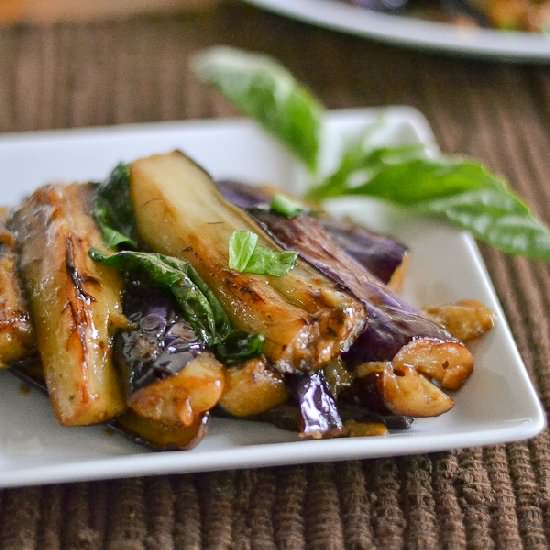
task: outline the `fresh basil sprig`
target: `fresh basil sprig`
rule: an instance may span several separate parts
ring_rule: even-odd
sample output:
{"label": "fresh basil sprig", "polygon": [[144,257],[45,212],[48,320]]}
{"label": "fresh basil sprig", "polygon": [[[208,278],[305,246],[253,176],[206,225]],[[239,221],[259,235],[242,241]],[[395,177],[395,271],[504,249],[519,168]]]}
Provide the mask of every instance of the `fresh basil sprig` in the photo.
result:
{"label": "fresh basil sprig", "polygon": [[123,251],[110,255],[106,255],[96,249],[91,249],[89,254],[94,261],[113,267],[123,272],[145,276],[158,287],[165,290],[173,296],[183,315],[200,339],[208,345],[220,360],[228,364],[238,363],[262,354],[264,338],[262,334],[251,334],[234,329],[230,320],[216,297],[201,278],[191,264],[183,260],[154,253]]}
{"label": "fresh basil sprig", "polygon": [[270,210],[275,213],[279,215],[288,219],[292,219],[297,217],[306,210],[295,201],[284,195],[280,194],[276,194],[273,198],[270,205]]}
{"label": "fresh basil sprig", "polygon": [[[367,131],[363,137],[345,147],[337,171],[327,176],[317,177],[321,182],[309,191],[308,198],[319,201],[327,199],[347,196],[376,198],[423,213],[437,216],[471,232],[478,238],[507,253],[550,262],[550,228],[532,214],[527,206],[503,181],[478,162],[460,157],[427,155],[422,145],[384,145]],[[195,69],[203,80],[215,86],[240,109],[262,125],[293,152],[299,160],[313,171],[317,165],[316,159],[320,141],[322,109],[316,100],[303,91],[286,69],[271,59],[230,49],[213,48],[196,58]],[[303,144],[316,144],[306,148]],[[277,213],[284,214],[284,207]]]}
{"label": "fresh basil sprig", "polygon": [[284,144],[313,172],[317,169],[320,144],[322,108],[318,101],[283,67],[267,56],[247,53],[234,48],[217,46],[196,55],[193,59],[192,66],[196,75],[202,80],[216,87],[240,110],[262,125],[266,130],[276,136]]}
{"label": "fresh basil sprig", "polygon": [[130,169],[127,164],[119,163],[112,171],[107,179],[98,185],[97,194],[93,210],[94,217],[101,231],[105,242],[111,249],[128,248],[137,248],[137,238],[135,229],[133,212],[129,189]]}
{"label": "fresh basil sprig", "polygon": [[295,265],[298,256],[297,252],[291,251],[275,251],[258,244],[258,235],[249,231],[234,231],[230,237],[229,246],[229,267],[234,270],[243,273],[247,273],[261,275],[282,276],[288,273]]}
{"label": "fresh basil sprig", "polygon": [[477,238],[507,253],[550,261],[550,230],[530,212],[529,208],[510,190],[504,181],[491,173],[481,164],[469,159],[441,155],[430,159],[422,149],[409,146],[379,148],[357,155],[356,145],[351,145],[343,155],[340,167],[319,186],[309,189],[309,199],[320,200],[333,197],[358,196],[381,199],[406,208],[447,219],[457,225],[472,232]]}

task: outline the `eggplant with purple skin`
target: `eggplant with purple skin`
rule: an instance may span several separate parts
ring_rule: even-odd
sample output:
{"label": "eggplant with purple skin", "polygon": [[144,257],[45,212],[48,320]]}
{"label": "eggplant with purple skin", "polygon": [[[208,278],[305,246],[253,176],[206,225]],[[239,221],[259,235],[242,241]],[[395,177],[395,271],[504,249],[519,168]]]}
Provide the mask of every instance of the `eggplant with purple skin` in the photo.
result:
{"label": "eggplant with purple skin", "polygon": [[[377,384],[361,381],[354,385],[356,395],[368,406],[378,399],[380,412],[419,416],[435,416],[447,411],[453,404],[452,400],[427,380],[414,377],[409,369],[420,372],[428,378],[437,380],[442,387],[453,390],[458,389],[470,375],[473,369],[473,357],[467,348],[442,327],[407,304],[374,276],[346,250],[327,229],[323,221],[303,214],[292,218],[281,216],[265,208],[251,208],[249,211],[259,224],[282,248],[296,250],[303,259],[363,302],[368,312],[367,328],[343,357],[348,366],[384,362],[390,365],[377,375]],[[249,195],[243,185],[229,182],[221,185],[228,197],[248,206],[260,196],[258,190],[252,190]],[[413,392],[421,392],[417,399],[412,399]],[[404,404],[407,399],[411,400],[408,409]]]}
{"label": "eggplant with purple skin", "polygon": [[400,349],[413,339],[428,338],[456,343],[456,340],[447,331],[420,313],[371,275],[365,268],[339,247],[319,221],[307,216],[300,216],[293,219],[286,219],[272,212],[264,210],[257,210],[254,215],[261,227],[282,247],[296,250],[303,259],[340,286],[346,289],[365,304],[368,314],[367,328],[344,357],[349,364],[353,365],[364,362],[392,360]]}
{"label": "eggplant with purple skin", "polygon": [[319,220],[323,228],[329,233],[336,243],[340,247],[380,281],[396,292],[400,291],[408,268],[409,260],[408,250],[405,245],[387,236],[371,231],[349,219],[337,220],[328,217],[324,217]]}
{"label": "eggplant with purple skin", "polygon": [[312,374],[293,376],[291,382],[292,390],[299,412],[299,427],[301,437],[313,439],[318,439],[336,437],[343,434],[343,423],[335,400],[324,377],[323,371],[319,371]]}
{"label": "eggplant with purple skin", "polygon": [[[366,269],[340,248],[317,220],[307,216],[285,219],[267,210],[259,210],[254,214],[257,221],[282,247],[297,250],[301,257],[362,301],[368,312],[367,327],[342,359],[351,367],[364,363],[379,362],[396,362],[393,373],[386,369],[382,375],[388,387],[399,387],[401,391],[383,391],[381,394],[389,410],[395,413],[413,416],[435,416],[446,412],[454,403],[427,380],[423,381],[411,376],[403,376],[399,381],[395,378],[402,372],[408,374],[411,369],[439,382],[443,387],[454,390],[458,389],[473,371],[473,358],[469,350],[442,327],[435,323],[407,304],[369,273]],[[416,392],[423,392],[417,399],[412,400],[408,408],[401,405],[406,398],[410,398]],[[379,384],[375,388],[387,387]]]}
{"label": "eggplant with purple skin", "polygon": [[139,238],[152,250],[185,260],[191,264],[220,301],[235,327],[253,333],[262,333],[265,337],[264,353],[274,368],[282,372],[294,373],[315,371],[328,363],[351,345],[364,326],[365,312],[363,305],[305,263],[298,261],[291,271],[281,276],[263,276],[232,270],[229,266],[229,244],[231,236],[237,231],[254,232],[258,237],[258,245],[275,252],[280,252],[279,248],[244,211],[233,206],[224,199],[207,173],[182,153],[175,152],[136,160],[130,166],[130,193]]}
{"label": "eggplant with purple skin", "polygon": [[[374,232],[347,219],[343,220],[337,220],[317,211],[313,217],[318,217],[319,221],[323,227],[332,237],[337,244],[371,273],[394,290],[400,290],[408,265],[408,250],[405,245],[389,237]],[[276,188],[268,187],[256,187],[232,180],[218,180],[217,184],[224,197],[235,205],[246,210],[254,217],[258,210],[268,210],[274,196],[280,193]]]}
{"label": "eggplant with purple skin", "polygon": [[204,414],[217,404],[221,396],[224,384],[224,374],[223,367],[197,336],[190,325],[181,315],[172,299],[160,290],[133,279],[126,284],[124,303],[124,311],[128,318],[135,326],[135,330],[119,332],[115,339],[115,357],[119,368],[123,373],[128,405],[140,417],[159,421],[166,425],[191,427],[197,425]]}

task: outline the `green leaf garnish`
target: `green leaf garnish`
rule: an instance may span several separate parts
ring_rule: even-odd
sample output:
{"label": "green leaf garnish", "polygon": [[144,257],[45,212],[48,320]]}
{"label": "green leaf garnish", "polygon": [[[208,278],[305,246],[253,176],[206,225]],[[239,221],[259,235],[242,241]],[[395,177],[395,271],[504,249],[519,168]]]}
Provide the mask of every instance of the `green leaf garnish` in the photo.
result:
{"label": "green leaf garnish", "polygon": [[298,256],[297,252],[291,251],[277,252],[262,246],[257,246],[245,270],[248,273],[262,275],[281,276],[285,275],[294,268]]}
{"label": "green leaf garnish", "polygon": [[201,340],[209,346],[220,360],[228,364],[238,363],[261,354],[263,350],[263,334],[251,334],[234,329],[230,320],[218,300],[190,263],[180,259],[159,254],[129,251],[122,251],[108,256],[95,249],[91,249],[89,255],[94,261],[113,267],[122,272],[144,275],[156,286],[170,293],[174,298],[184,317]]}
{"label": "green leaf garnish", "polygon": [[321,123],[323,109],[316,99],[303,87],[294,78],[287,70],[271,58],[263,55],[247,53],[234,48],[217,46],[209,49],[193,57],[192,67],[201,80],[214,86],[241,111],[256,121],[283,143],[313,172],[317,169],[320,145]]}
{"label": "green leaf garnish", "polygon": [[521,255],[534,259],[550,260],[550,229],[530,212],[529,208],[510,190],[504,181],[488,171],[483,165],[472,160],[458,157],[443,156],[428,158],[422,149],[404,146],[379,148],[359,154],[356,144],[347,150],[338,169],[320,185],[309,190],[309,198],[317,200],[348,196],[371,197],[388,201],[396,205],[443,218],[473,233],[475,237],[509,254]]}
{"label": "green leaf garnish", "polygon": [[137,248],[137,239],[129,187],[130,170],[127,164],[119,163],[112,171],[107,180],[99,184],[93,211],[94,217],[102,233],[104,241],[111,249],[128,248]]}
{"label": "green leaf garnish", "polygon": [[275,251],[257,244],[258,237],[255,233],[248,231],[234,231],[230,237],[229,246],[229,267],[235,271],[260,275],[282,276],[288,273],[295,265],[298,256],[297,252],[291,251]]}
{"label": "green leaf garnish", "polygon": [[257,244],[258,239],[258,235],[249,231],[234,231],[231,235],[229,243],[229,267],[234,270],[240,272],[244,272],[253,254]]}
{"label": "green leaf garnish", "polygon": [[[384,124],[380,120],[357,141],[345,148],[338,169],[308,193],[309,198],[317,201],[344,196],[362,196],[380,199],[421,212],[435,215],[472,232],[478,239],[486,242],[507,253],[550,261],[550,230],[543,222],[537,219],[521,199],[513,193],[504,181],[473,160],[444,156],[429,158],[422,145],[383,146],[380,139]],[[296,81],[288,71],[271,59],[229,48],[215,47],[195,57],[194,68],[199,77],[218,88],[233,104],[262,125],[286,146],[313,172],[317,167],[323,109]],[[293,211],[277,205],[272,210],[282,215]]]}
{"label": "green leaf garnish", "polygon": [[273,198],[270,207],[271,211],[284,217],[288,219],[292,219],[297,217],[300,213],[304,212],[305,209],[296,202],[284,195],[280,194],[276,194]]}

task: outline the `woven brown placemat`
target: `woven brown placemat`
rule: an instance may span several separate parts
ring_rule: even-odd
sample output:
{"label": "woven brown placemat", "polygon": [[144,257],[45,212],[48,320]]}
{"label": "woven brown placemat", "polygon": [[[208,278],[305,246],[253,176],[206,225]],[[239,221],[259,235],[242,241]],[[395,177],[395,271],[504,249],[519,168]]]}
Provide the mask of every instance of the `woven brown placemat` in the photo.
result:
{"label": "woven brown placemat", "polygon": [[[217,94],[206,91],[188,74],[188,54],[209,44],[224,42],[276,54],[332,108],[404,103],[418,107],[427,115],[444,151],[472,153],[506,175],[546,221],[550,221],[550,71],[545,68],[522,68],[412,53],[313,28],[235,4],[215,14],[84,25],[62,25],[45,28],[20,27],[0,29],[0,132],[223,116],[234,114]],[[547,432],[531,442],[403,458],[78,484],[0,491],[0,549],[40,549],[237,549],[444,548],[547,548],[550,540],[550,446]],[[547,411],[550,406],[550,269],[546,265],[508,258],[484,247],[482,251],[523,357]]]}

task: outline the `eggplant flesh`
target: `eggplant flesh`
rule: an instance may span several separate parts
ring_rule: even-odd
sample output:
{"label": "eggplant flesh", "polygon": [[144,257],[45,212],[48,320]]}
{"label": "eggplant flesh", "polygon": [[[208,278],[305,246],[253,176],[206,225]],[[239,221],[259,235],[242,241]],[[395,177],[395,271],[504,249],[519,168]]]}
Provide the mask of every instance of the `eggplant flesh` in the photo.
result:
{"label": "eggplant flesh", "polygon": [[68,186],[50,185],[40,188],[26,200],[15,214],[12,222],[20,254],[20,268],[30,307],[38,348],[44,368],[45,379],[56,416],[61,424],[69,426],[85,425],[102,422],[120,414],[126,408],[112,361],[112,332],[126,323],[121,306],[122,280],[114,271],[94,263],[87,254],[90,247],[103,248],[101,235],[89,213],[94,194],[93,186],[73,184]]}
{"label": "eggplant flesh", "polygon": [[205,413],[215,406],[219,402],[224,386],[224,371],[222,366],[211,353],[205,352],[189,362],[179,373],[150,385],[136,392],[129,398],[128,403],[132,410],[144,418],[150,418],[161,421],[165,424],[191,426]]}
{"label": "eggplant flesh", "polygon": [[332,282],[300,260],[289,273],[278,278],[234,272],[228,266],[228,245],[231,234],[237,230],[251,231],[259,235],[258,243],[274,250],[280,249],[261,229],[248,214],[225,200],[207,173],[182,153],[174,152],[141,159],[132,163],[130,181],[132,202],[139,236],[148,247],[157,252],[185,259],[191,263],[217,296],[236,327],[252,333],[262,333],[265,337],[265,356],[278,371],[291,373],[315,371],[349,348],[364,326],[365,310],[361,302],[340,289]]}
{"label": "eggplant flesh", "polygon": [[248,417],[260,414],[284,403],[288,400],[288,392],[284,377],[267,366],[263,357],[250,360],[244,364],[226,369],[224,390],[219,405],[229,414],[234,417]]}
{"label": "eggplant flesh", "polygon": [[[403,244],[389,237],[372,231],[348,219],[336,220],[322,213],[319,217],[319,222],[339,246],[372,274],[384,283],[397,290],[401,287],[408,264],[408,248]],[[248,211],[253,218],[258,210],[268,210],[272,198],[278,191],[274,188],[258,187],[249,185],[233,180],[218,180],[217,184],[224,197],[235,205]]]}
{"label": "eggplant flesh", "polygon": [[15,236],[7,228],[5,224],[8,216],[6,212],[0,211],[0,368],[8,367],[12,363],[22,359],[33,351],[35,347],[35,337],[30,317],[17,272],[17,258]]}

